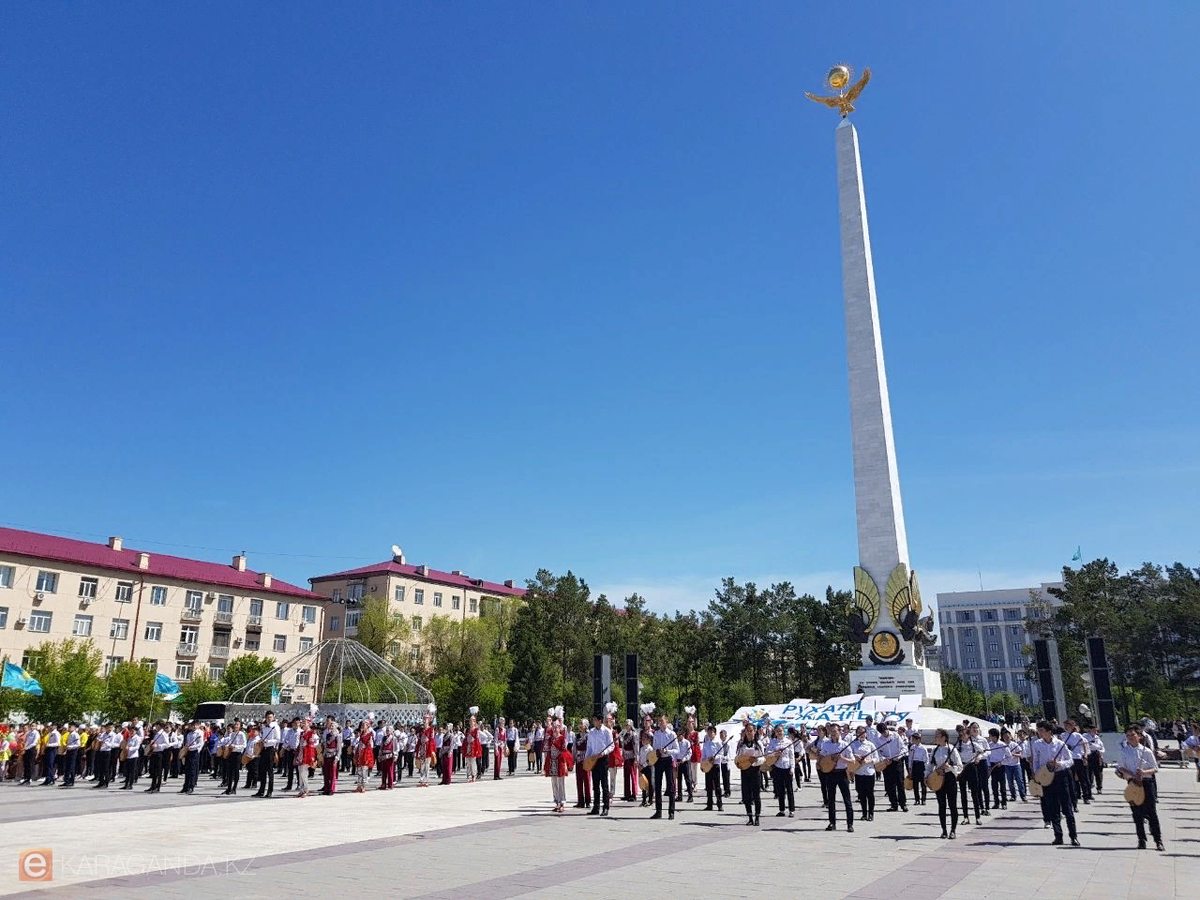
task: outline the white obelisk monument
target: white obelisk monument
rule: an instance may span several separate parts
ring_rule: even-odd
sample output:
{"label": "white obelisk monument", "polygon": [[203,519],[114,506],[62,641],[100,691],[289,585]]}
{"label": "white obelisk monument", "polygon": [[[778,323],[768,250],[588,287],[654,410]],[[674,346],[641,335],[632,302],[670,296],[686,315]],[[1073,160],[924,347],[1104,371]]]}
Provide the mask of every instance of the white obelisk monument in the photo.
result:
{"label": "white obelisk monument", "polygon": [[855,574],[855,610],[860,619],[863,668],[850,672],[851,690],[895,696],[921,696],[925,703],[941,697],[940,678],[924,665],[924,632],[920,627],[922,606],[915,574],[911,573],[896,457],[857,130],[846,117],[871,76],[868,69],[854,86],[849,66],[835,66],[828,75],[825,83],[839,93],[834,97],[808,97],[840,110],[843,117],[835,132],[853,458],[859,561]]}

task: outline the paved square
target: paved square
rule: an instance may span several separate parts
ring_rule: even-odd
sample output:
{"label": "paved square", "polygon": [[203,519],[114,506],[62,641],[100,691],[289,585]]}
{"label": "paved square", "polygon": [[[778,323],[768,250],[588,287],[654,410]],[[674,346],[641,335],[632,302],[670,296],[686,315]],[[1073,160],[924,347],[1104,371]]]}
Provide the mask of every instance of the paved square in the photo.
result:
{"label": "paved square", "polygon": [[[615,803],[610,818],[589,818],[574,808],[562,816],[551,813],[549,780],[524,773],[503,781],[420,788],[406,779],[396,791],[295,799],[291,796],[219,798],[206,776],[194,796],[177,795],[179,781],[167,781],[162,794],[94,790],[85,782],[70,790],[0,784],[0,896],[41,898],[119,897],[123,900],[208,896],[278,899],[283,896],[386,896],[390,898],[555,898],[604,895],[629,890],[660,898],[684,891],[723,895],[818,894],[826,898],[872,898],[897,894],[952,900],[1167,898],[1195,897],[1200,878],[1200,787],[1192,771],[1172,769],[1160,775],[1160,811],[1167,852],[1136,851],[1132,822],[1116,781],[1078,816],[1082,848],[1051,848],[1035,803],[1017,803],[977,825],[960,826],[957,842],[941,841],[935,806],[911,807],[909,814],[878,811],[875,822],[857,824],[855,833],[827,833],[815,781],[799,792],[796,819],[774,818],[773,798],[765,795],[762,828],[745,827],[735,791],[723,814],[703,812],[703,801],[679,806],[676,820],[651,821],[637,804]],[[53,881],[18,881],[17,854],[30,847],[53,851]]]}

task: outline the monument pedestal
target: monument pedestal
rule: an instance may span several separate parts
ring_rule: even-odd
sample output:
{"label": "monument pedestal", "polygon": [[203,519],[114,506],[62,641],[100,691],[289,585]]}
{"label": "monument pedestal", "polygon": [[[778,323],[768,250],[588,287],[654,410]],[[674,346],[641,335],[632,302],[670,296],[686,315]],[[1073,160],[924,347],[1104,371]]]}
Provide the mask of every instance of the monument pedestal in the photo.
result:
{"label": "monument pedestal", "polygon": [[942,700],[941,674],[924,666],[910,665],[893,665],[889,666],[876,666],[850,671],[850,692],[891,697],[920,696],[922,705],[932,705],[934,701]]}

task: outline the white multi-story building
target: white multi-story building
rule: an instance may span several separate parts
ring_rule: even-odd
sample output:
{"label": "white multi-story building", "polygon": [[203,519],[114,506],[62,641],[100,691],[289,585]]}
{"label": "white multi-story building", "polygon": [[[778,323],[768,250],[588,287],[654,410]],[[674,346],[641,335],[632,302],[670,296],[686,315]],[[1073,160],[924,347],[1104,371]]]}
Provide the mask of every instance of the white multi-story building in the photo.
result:
{"label": "white multi-story building", "polygon": [[[234,556],[229,565],[128,549],[117,536],[102,544],[0,527],[0,654],[30,669],[43,642],[66,639],[91,640],[102,650],[104,674],[123,661],[133,661],[184,683],[203,673],[217,681],[231,659],[252,652],[280,663],[321,639],[328,598],[247,568],[245,555]],[[281,685],[281,695],[297,702],[310,699],[317,672],[300,671],[292,684]]]}
{"label": "white multi-story building", "polygon": [[937,595],[939,642],[936,653],[930,655],[930,663],[941,671],[955,671],[970,685],[990,695],[999,691],[1013,691],[1031,706],[1041,701],[1037,683],[1028,677],[1028,666],[1032,658],[1032,639],[1027,625],[1060,603],[1047,589],[1062,587],[1061,583],[1042,583],[1040,587],[941,593]]}

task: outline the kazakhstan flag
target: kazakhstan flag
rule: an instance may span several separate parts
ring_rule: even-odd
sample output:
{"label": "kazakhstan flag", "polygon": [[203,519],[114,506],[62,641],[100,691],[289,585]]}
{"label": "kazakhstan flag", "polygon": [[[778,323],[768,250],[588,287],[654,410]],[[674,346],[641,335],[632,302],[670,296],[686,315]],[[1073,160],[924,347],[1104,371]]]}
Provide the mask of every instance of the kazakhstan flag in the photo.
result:
{"label": "kazakhstan flag", "polygon": [[41,696],[42,689],[38,681],[27,673],[21,666],[10,662],[5,662],[2,680],[0,680],[0,687],[14,689]]}
{"label": "kazakhstan flag", "polygon": [[163,673],[156,673],[154,692],[164,696],[164,699],[170,700],[174,699],[180,694],[181,690],[178,684]]}

